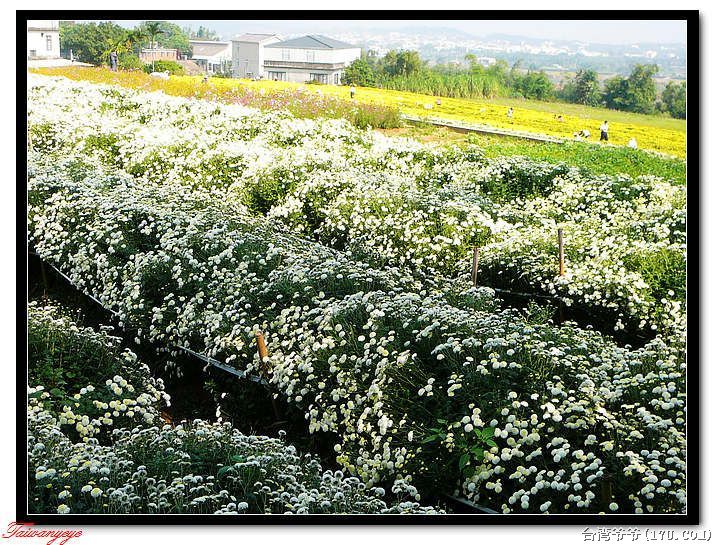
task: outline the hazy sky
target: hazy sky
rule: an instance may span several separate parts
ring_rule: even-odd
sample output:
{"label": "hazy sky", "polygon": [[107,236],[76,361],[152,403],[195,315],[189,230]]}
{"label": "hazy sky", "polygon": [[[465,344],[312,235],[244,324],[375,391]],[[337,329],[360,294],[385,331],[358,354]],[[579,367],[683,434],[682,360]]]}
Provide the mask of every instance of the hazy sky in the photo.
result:
{"label": "hazy sky", "polygon": [[[466,21],[452,20],[424,21],[402,20],[340,21],[303,20],[299,21],[271,20],[182,20],[171,20],[176,24],[198,28],[199,24],[214,30],[225,38],[246,32],[307,33],[319,33],[329,35],[333,32],[355,29],[394,30],[429,27],[452,28],[478,36],[485,36],[491,34],[506,34],[536,38],[559,40],[577,40],[594,43],[612,44],[643,43],[686,43],[686,21],[663,20],[659,21],[627,21],[619,20],[601,21],[593,20],[559,21],[551,20],[529,21],[518,20]],[[115,21],[126,26],[133,26],[139,21]]]}

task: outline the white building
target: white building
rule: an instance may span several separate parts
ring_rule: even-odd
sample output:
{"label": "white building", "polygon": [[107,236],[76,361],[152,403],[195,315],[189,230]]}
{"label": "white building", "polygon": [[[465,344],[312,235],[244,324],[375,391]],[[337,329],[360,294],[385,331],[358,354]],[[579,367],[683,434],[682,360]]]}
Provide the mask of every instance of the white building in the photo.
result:
{"label": "white building", "polygon": [[231,68],[232,62],[232,42],[189,40],[192,47],[192,59],[209,74],[226,72]]}
{"label": "white building", "polygon": [[484,67],[489,67],[495,65],[497,61],[497,59],[493,57],[477,57],[477,62],[483,66]]}
{"label": "white building", "polygon": [[59,20],[28,20],[27,25],[27,58],[31,60],[36,59],[60,59]]}
{"label": "white building", "polygon": [[264,59],[264,47],[273,43],[279,42],[280,38],[274,34],[244,34],[232,40],[232,72],[234,77],[243,78],[262,78],[264,75],[263,63]]}
{"label": "white building", "polygon": [[359,47],[321,35],[309,35],[301,37],[268,44],[264,46],[264,54],[263,65],[266,79],[295,82],[301,83],[311,81],[315,81],[326,84],[340,84],[343,78],[344,70],[349,64],[360,57],[361,51]]}

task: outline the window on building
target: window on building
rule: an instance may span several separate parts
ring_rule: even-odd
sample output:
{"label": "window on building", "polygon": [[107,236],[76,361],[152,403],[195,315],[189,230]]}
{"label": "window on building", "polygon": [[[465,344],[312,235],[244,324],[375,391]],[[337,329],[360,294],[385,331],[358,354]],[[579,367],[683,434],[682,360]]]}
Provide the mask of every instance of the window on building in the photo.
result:
{"label": "window on building", "polygon": [[339,72],[334,74],[334,83],[335,85],[339,85],[340,83],[340,74]]}
{"label": "window on building", "polygon": [[310,81],[316,81],[320,83],[327,84],[328,82],[328,74],[312,73],[310,75]]}
{"label": "window on building", "polygon": [[48,34],[46,37],[46,50],[48,51],[52,51],[52,39],[51,35]]}
{"label": "window on building", "polygon": [[282,60],[285,61],[289,61],[290,59],[290,49],[282,49]]}
{"label": "window on building", "polygon": [[282,81],[286,81],[286,72],[281,72],[269,71],[268,74],[268,78],[269,80]]}
{"label": "window on building", "polygon": [[315,62],[315,51],[307,50],[306,53],[306,58],[307,62]]}

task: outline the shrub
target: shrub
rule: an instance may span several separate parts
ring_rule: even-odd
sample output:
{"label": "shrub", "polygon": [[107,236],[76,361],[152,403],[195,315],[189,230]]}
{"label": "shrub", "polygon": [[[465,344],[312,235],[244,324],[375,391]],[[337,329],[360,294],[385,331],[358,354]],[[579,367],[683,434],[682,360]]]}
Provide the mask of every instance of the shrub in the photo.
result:
{"label": "shrub", "polygon": [[129,53],[124,53],[119,55],[118,60],[118,68],[122,70],[143,70],[145,66],[142,60],[136,55]]}
{"label": "shrub", "polygon": [[183,75],[185,72],[184,68],[179,63],[175,61],[163,60],[158,60],[153,63],[144,64],[143,68],[145,73],[158,72],[163,72],[168,71],[172,75]]}

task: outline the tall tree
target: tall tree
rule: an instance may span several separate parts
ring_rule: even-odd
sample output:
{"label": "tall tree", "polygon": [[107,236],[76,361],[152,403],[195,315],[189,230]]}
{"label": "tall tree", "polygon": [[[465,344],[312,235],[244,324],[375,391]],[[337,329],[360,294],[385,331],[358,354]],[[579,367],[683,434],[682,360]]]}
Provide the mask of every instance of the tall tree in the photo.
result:
{"label": "tall tree", "polygon": [[603,98],[607,107],[612,109],[625,110],[629,110],[628,87],[628,81],[624,78],[620,76],[615,76],[604,82]]}
{"label": "tall tree", "polygon": [[139,53],[139,48],[140,50],[142,44],[146,41],[148,37],[145,31],[139,27],[137,27],[129,32],[127,38],[127,44],[135,53]]}
{"label": "tall tree", "polygon": [[149,48],[158,48],[157,37],[161,34],[163,34],[163,30],[162,30],[159,22],[146,22],[143,27],[144,28],[140,27],[140,30],[144,32],[149,39]]}
{"label": "tall tree", "polygon": [[366,59],[361,58],[354,61],[345,69],[344,76],[344,82],[350,85],[365,86],[375,86],[375,75],[374,71]]}
{"label": "tall tree", "polygon": [[72,50],[73,57],[80,61],[98,65],[106,62],[109,52],[118,45],[126,41],[128,32],[125,28],[110,22],[93,23],[81,23],[69,25],[60,24],[60,41],[64,50]]}
{"label": "tall tree", "polygon": [[648,65],[636,64],[627,79],[617,76],[606,81],[604,88],[604,97],[607,107],[622,110],[648,114],[653,113],[655,109],[656,89],[654,76],[658,71],[657,65]]}
{"label": "tall tree", "polygon": [[[138,27],[151,36],[151,40],[159,47],[177,49],[180,55],[191,55],[191,45],[189,41],[189,35],[185,30],[174,24],[166,21],[154,21],[148,22],[144,21]],[[152,32],[148,32],[151,28]]]}
{"label": "tall tree", "polygon": [[600,104],[601,100],[601,93],[597,73],[593,70],[588,69],[584,70],[583,69],[578,71],[574,79],[574,86],[573,90],[575,102],[581,104],[592,106],[596,106]]}
{"label": "tall tree", "polygon": [[417,51],[411,50],[406,51],[402,51],[398,53],[396,67],[399,75],[408,76],[419,71],[422,66],[422,62]]}
{"label": "tall tree", "polygon": [[642,113],[652,113],[655,109],[655,103],[657,92],[654,77],[658,70],[658,66],[654,64],[648,65],[637,64],[634,67],[628,79],[629,105],[632,111]]}
{"label": "tall tree", "polygon": [[555,88],[553,83],[543,71],[536,72],[531,71],[526,74],[519,74],[513,71],[511,78],[514,88],[525,98],[542,100],[546,100],[553,97]]}
{"label": "tall tree", "polygon": [[662,100],[666,109],[673,118],[686,119],[687,92],[686,85],[684,81],[679,84],[671,81],[666,86],[662,94]]}
{"label": "tall tree", "polygon": [[399,51],[391,50],[383,57],[380,63],[380,67],[385,74],[389,76],[408,76],[419,71],[422,66],[422,62],[417,51]]}

